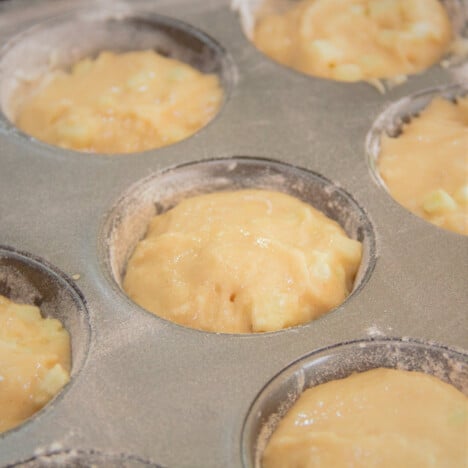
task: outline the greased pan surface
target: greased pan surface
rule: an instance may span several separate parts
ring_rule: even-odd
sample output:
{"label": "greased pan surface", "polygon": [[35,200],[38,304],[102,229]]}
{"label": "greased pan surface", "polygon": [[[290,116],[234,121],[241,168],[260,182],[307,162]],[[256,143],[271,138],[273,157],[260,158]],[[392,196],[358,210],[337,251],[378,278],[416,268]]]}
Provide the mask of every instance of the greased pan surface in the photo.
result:
{"label": "greased pan surface", "polygon": [[[394,337],[441,345],[459,350],[455,371],[466,378],[466,351],[468,340],[467,298],[468,248],[466,237],[436,228],[411,214],[395,202],[373,176],[366,149],[366,136],[381,113],[398,100],[429,88],[445,87],[468,79],[463,69],[434,67],[382,95],[367,83],[349,84],[311,78],[278,65],[258,52],[244,35],[238,17],[223,0],[100,2],[8,2],[0,7],[0,38],[2,43],[28,26],[72,10],[112,17],[163,15],[187,23],[190,36],[193,27],[215,40],[215,71],[222,71],[227,97],[219,115],[195,136],[172,146],[137,154],[109,156],[76,153],[33,141],[2,120],[0,129],[0,287],[46,304],[45,313],[62,317],[71,334],[74,360],[71,383],[35,417],[13,430],[0,435],[0,467],[21,463],[78,466],[101,462],[103,466],[236,467],[250,464],[248,439],[253,433],[249,410],[266,383],[298,359],[346,342]],[[128,248],[143,231],[154,202],[163,200],[162,209],[189,193],[229,187],[259,185],[294,191],[301,197],[320,197],[320,203],[352,234],[365,242],[365,256],[355,291],[340,308],[309,324],[278,332],[244,336],[207,333],[178,326],[148,313],[130,301],[119,288],[119,273]],[[132,209],[142,210],[141,225],[113,237]],[[305,176],[301,186],[290,181],[296,171]],[[164,176],[165,192],[150,184]],[[260,178],[252,177],[248,165],[255,166]]]}

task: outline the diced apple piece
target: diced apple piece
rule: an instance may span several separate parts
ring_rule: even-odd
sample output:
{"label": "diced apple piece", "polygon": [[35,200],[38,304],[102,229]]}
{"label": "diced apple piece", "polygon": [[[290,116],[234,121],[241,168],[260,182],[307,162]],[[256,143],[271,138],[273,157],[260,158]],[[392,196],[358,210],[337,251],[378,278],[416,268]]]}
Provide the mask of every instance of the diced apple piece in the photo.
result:
{"label": "diced apple piece", "polygon": [[276,291],[255,299],[255,303],[253,307],[251,316],[252,320],[252,327],[254,331],[273,331],[283,328],[288,325],[289,321],[291,318],[286,311],[290,310],[294,310],[298,308],[297,299],[298,298],[293,295]]}
{"label": "diced apple piece", "polygon": [[154,77],[154,72],[143,71],[131,76],[127,81],[127,86],[131,89],[136,90],[140,90],[143,88],[148,86],[150,80],[151,81]]}
{"label": "diced apple piece", "polygon": [[429,23],[421,21],[419,22],[412,23],[409,29],[411,36],[415,38],[422,39],[432,38],[437,40],[441,38],[440,32]]}
{"label": "diced apple piece", "polygon": [[463,186],[459,188],[456,192],[454,196],[455,200],[461,204],[468,204],[468,185],[463,185]]}
{"label": "diced apple piece", "polygon": [[35,399],[38,404],[44,404],[62,388],[69,381],[69,377],[68,373],[64,370],[60,364],[57,364],[49,370],[39,385],[37,395]]}
{"label": "diced apple piece", "polygon": [[457,205],[453,198],[443,189],[439,189],[429,193],[425,198],[423,204],[423,208],[427,213],[432,215],[443,212],[455,210]]}
{"label": "diced apple piece", "polygon": [[342,50],[330,41],[326,40],[314,40],[311,45],[313,52],[319,56],[321,60],[323,60],[330,64],[334,64],[341,59],[343,55]]}
{"label": "diced apple piece", "polygon": [[73,123],[63,123],[58,126],[58,132],[61,137],[67,140],[69,140],[80,146],[88,141],[90,136],[90,130],[84,122],[80,123]]}
{"label": "diced apple piece", "polygon": [[182,81],[186,79],[190,76],[190,74],[189,70],[184,67],[182,67],[178,66],[171,69],[168,74],[168,78],[171,80],[178,81]]}
{"label": "diced apple piece", "polygon": [[358,65],[354,64],[344,64],[334,67],[333,74],[334,78],[339,80],[352,82],[361,80],[363,77],[362,69]]}

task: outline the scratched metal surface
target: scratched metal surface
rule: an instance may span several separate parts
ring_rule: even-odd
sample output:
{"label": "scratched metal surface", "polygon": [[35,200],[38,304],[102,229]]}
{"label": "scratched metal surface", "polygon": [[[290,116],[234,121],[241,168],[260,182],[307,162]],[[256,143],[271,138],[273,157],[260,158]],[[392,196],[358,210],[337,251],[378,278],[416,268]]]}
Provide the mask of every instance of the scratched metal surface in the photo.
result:
{"label": "scratched metal surface", "polygon": [[[63,392],[37,415],[19,427],[0,436],[0,467],[30,460],[38,453],[65,452],[74,456],[58,460],[58,465],[81,455],[90,463],[98,463],[102,454],[105,466],[119,466],[115,457],[122,453],[121,466],[139,466],[148,463],[169,467],[242,467],[241,441],[243,425],[253,401],[266,383],[292,362],[319,349],[344,342],[375,337],[404,337],[461,349],[467,348],[467,268],[468,251],[467,238],[429,225],[394,202],[372,175],[364,141],[379,113],[398,100],[427,88],[450,85],[464,76],[459,70],[434,67],[382,95],[366,83],[348,84],[315,79],[281,67],[258,52],[244,36],[237,16],[225,0],[129,1],[135,11],[165,15],[184,21],[210,35],[225,49],[228,64],[225,79],[230,91],[218,118],[194,136],[173,146],[133,155],[111,156],[79,154],[35,142],[16,132],[2,119],[0,132],[0,286],[34,282],[34,296],[50,308],[45,312],[61,316],[72,334],[74,361],[72,381]],[[265,158],[313,171],[349,193],[372,227],[367,233],[369,267],[363,284],[341,307],[310,324],[279,332],[246,336],[205,333],[168,323],[134,305],[118,288],[109,268],[106,240],[112,210],[133,185],[159,171],[185,163],[237,156]],[[77,5],[86,10],[102,8],[106,2],[28,2],[21,0],[0,5],[0,42],[26,27]],[[130,8],[121,2],[107,2],[107,9]],[[36,261],[12,252],[12,248],[40,259]],[[51,283],[58,285],[64,294],[51,293]],[[13,278],[10,268],[18,272],[20,280]],[[73,303],[65,312],[59,306]],[[25,265],[13,268],[14,260]]]}

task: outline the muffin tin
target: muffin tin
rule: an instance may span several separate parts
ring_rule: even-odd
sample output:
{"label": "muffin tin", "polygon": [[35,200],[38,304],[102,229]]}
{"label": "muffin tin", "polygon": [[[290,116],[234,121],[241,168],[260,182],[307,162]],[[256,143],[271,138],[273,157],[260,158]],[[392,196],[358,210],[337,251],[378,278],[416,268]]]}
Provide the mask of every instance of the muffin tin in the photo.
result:
{"label": "muffin tin", "polygon": [[[52,2],[7,2],[0,5],[0,36],[3,46],[0,59],[0,99],[4,106],[15,83],[9,79],[23,67],[31,77],[52,61],[60,66],[102,47],[126,50],[152,46],[187,60],[206,71],[219,73],[227,95],[219,116],[197,134],[172,146],[130,155],[103,155],[79,153],[31,140],[2,116],[0,122],[0,293],[40,305],[44,314],[61,318],[72,336],[72,382],[43,409],[21,426],[0,435],[0,466],[97,466],[228,467],[252,466],[268,428],[304,386],[380,365],[426,370],[467,391],[467,287],[467,238],[432,226],[394,202],[374,175],[375,134],[380,114],[400,100],[429,89],[442,90],[468,78],[466,67],[434,67],[381,94],[367,83],[346,84],[309,77],[277,64],[261,54],[248,40],[228,1],[180,0],[105,2],[56,0]],[[188,194],[253,186],[287,191],[317,206],[342,224],[348,234],[364,242],[364,258],[353,293],[340,307],[309,324],[277,332],[252,335],[216,334],[185,328],[152,315],[133,303],[120,289],[120,278],[127,258],[152,213],[166,209]]]}

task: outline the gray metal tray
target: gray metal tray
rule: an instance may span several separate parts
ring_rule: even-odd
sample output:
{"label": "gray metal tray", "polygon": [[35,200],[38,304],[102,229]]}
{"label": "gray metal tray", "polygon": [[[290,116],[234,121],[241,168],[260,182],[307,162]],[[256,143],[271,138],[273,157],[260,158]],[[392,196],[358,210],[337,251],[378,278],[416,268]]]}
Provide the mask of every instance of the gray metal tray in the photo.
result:
{"label": "gray metal tray", "polygon": [[[257,51],[244,35],[238,18],[226,0],[138,0],[130,2],[66,1],[12,1],[0,6],[0,43],[28,27],[47,19],[47,26],[27,34],[20,54],[7,57],[14,44],[4,45],[0,82],[2,104],[9,85],[5,77],[23,66],[32,72],[43,63],[52,46],[70,52],[71,44],[81,44],[72,54],[57,55],[63,63],[101,47],[126,48],[157,46],[206,70],[220,73],[226,92],[226,101],[214,121],[189,139],[169,147],[131,155],[93,155],[59,149],[33,140],[15,129],[4,116],[0,120],[0,293],[39,304],[45,314],[60,317],[71,334],[73,358],[72,381],[51,403],[24,424],[0,436],[0,467],[26,462],[25,466],[101,466],[228,467],[253,466],[261,425],[288,394],[286,381],[295,388],[376,365],[404,366],[433,372],[466,391],[468,334],[467,300],[468,238],[437,228],[418,218],[393,201],[372,171],[376,134],[385,118],[370,132],[382,111],[401,99],[430,88],[444,88],[460,80],[468,82],[466,69],[435,67],[382,94],[366,83],[348,84],[312,78],[280,66]],[[363,241],[365,255],[354,292],[341,307],[306,325],[272,333],[252,335],[215,334],[184,328],[148,313],[128,299],[118,285],[130,249],[143,232],[149,216],[191,193],[245,186],[271,187],[310,201],[340,222],[350,235]],[[419,99],[404,101],[389,118],[389,123],[421,106]],[[107,31],[89,26],[97,16],[102,21],[110,15],[114,23]],[[56,30],[68,14],[76,15],[72,29]],[[432,364],[427,368],[420,363],[430,355]],[[298,384],[297,365],[305,370]],[[390,349],[392,358],[376,349]],[[75,19],[84,15],[87,26]],[[273,402],[264,394],[271,388]]]}

